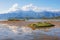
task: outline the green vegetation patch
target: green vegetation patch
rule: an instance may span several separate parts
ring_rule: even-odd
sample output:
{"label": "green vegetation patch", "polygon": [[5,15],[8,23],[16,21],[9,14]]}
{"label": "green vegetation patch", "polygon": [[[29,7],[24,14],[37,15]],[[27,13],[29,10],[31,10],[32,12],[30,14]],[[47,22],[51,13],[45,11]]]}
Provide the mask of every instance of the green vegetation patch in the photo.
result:
{"label": "green vegetation patch", "polygon": [[24,21],[26,20],[22,19],[10,18],[12,19],[8,19],[8,21]]}
{"label": "green vegetation patch", "polygon": [[33,23],[28,25],[29,27],[36,28],[44,28],[49,27],[53,27],[54,25],[48,22],[36,22],[38,23]]}
{"label": "green vegetation patch", "polygon": [[8,21],[20,21],[17,19],[8,19]]}

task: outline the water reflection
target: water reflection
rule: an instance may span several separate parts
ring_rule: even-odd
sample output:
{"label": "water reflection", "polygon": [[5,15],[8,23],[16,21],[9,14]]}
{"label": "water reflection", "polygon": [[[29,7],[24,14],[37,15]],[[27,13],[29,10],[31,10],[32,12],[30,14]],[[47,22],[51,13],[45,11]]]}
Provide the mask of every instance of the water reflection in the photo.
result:
{"label": "water reflection", "polygon": [[49,28],[43,29],[38,29],[34,30],[28,27],[22,26],[23,27],[14,26],[10,26],[6,24],[0,24],[0,40],[2,39],[9,40],[9,39],[14,40],[36,40],[40,38],[43,38],[47,35],[51,36],[55,36],[60,37],[60,28],[55,28],[57,27],[53,28]]}

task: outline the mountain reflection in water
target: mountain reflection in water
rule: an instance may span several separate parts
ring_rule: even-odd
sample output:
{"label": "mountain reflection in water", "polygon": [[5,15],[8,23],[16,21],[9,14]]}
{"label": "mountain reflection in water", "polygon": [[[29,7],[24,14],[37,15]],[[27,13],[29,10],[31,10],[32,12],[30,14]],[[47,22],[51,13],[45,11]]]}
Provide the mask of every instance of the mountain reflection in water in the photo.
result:
{"label": "mountain reflection in water", "polygon": [[41,36],[41,38],[42,38],[46,36],[46,35],[51,36],[53,36],[60,37],[60,28],[55,28],[57,27],[52,28],[40,29],[32,30],[31,28],[22,26],[23,27],[14,26],[10,26],[6,24],[0,24],[0,40],[10,40],[8,39],[13,40],[39,40]]}

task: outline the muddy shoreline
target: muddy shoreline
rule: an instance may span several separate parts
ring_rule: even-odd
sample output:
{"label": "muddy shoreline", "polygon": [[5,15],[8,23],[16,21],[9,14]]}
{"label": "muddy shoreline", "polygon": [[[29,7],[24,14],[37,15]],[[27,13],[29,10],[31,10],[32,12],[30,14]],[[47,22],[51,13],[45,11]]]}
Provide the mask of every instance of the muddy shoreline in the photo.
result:
{"label": "muddy shoreline", "polygon": [[[23,21],[0,21],[0,24],[7,24],[18,25],[16,26],[20,25],[18,26],[24,26],[31,23],[35,23],[37,22],[33,22]],[[60,26],[60,22],[58,21],[46,21],[53,24],[57,26]]]}

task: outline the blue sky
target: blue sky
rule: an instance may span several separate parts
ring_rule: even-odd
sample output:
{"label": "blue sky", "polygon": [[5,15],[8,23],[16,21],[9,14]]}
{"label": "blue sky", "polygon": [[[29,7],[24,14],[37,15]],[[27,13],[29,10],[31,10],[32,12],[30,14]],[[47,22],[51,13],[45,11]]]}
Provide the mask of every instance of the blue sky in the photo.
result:
{"label": "blue sky", "polygon": [[18,3],[16,4],[20,4],[17,6],[21,7],[25,5],[32,4],[36,6],[46,8],[44,7],[49,8],[60,10],[60,0],[0,0],[0,13],[6,11],[7,10],[15,4]]}

